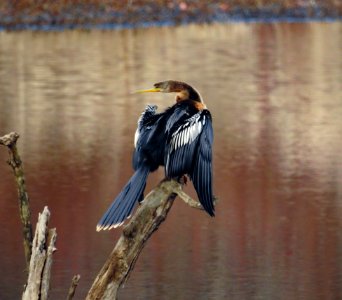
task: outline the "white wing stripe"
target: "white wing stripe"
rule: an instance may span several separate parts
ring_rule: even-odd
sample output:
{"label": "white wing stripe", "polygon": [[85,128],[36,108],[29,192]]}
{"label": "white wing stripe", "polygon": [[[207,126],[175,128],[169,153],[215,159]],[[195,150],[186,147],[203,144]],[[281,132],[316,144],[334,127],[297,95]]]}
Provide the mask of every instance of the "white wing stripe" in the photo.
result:
{"label": "white wing stripe", "polygon": [[186,141],[188,140],[187,136],[187,132],[188,128],[186,128],[183,133],[182,136],[183,134],[182,139],[182,146],[185,145]]}
{"label": "white wing stripe", "polygon": [[198,113],[192,117],[184,124],[177,129],[172,135],[171,142],[170,140],[171,151],[175,150],[181,147],[191,143],[194,141],[201,132],[202,128],[205,123],[205,116],[203,116],[203,120],[202,122],[200,121],[201,113]]}
{"label": "white wing stripe", "polygon": [[134,147],[136,148],[138,140],[140,135],[140,131],[139,128],[137,128],[134,136]]}
{"label": "white wing stripe", "polygon": [[190,138],[190,130],[188,127],[185,131],[185,140],[189,140]]}

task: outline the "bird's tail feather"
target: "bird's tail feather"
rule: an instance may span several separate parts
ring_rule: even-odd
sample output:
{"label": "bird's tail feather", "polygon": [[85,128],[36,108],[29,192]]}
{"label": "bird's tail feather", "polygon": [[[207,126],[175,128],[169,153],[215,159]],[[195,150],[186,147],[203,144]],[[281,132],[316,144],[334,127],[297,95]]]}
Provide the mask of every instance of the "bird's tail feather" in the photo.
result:
{"label": "bird's tail feather", "polygon": [[97,231],[115,228],[123,224],[123,223],[130,215],[136,202],[140,201],[142,197],[146,184],[146,180],[149,173],[149,167],[141,167],[135,172],[128,182],[103,216],[97,225]]}

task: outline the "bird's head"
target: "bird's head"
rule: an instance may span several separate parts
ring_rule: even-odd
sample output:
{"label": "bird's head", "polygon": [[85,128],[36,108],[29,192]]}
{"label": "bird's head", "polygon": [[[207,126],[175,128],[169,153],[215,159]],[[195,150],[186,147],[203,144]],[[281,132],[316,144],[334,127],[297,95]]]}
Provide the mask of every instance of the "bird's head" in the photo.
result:
{"label": "bird's head", "polygon": [[160,82],[154,84],[154,87],[150,89],[136,91],[138,92],[136,93],[156,92],[169,93],[176,93],[176,101],[178,102],[187,100],[191,100],[201,102],[203,102],[202,98],[198,92],[192,87],[186,83],[178,81],[170,80],[166,81]]}

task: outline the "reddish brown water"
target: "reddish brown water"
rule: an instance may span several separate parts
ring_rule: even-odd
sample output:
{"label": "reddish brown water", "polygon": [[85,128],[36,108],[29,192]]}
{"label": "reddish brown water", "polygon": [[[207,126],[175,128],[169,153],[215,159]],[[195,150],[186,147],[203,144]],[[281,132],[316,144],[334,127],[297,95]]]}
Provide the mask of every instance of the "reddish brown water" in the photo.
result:
{"label": "reddish brown water", "polygon": [[[21,134],[19,145],[25,168],[34,221],[44,205],[48,205],[52,213],[51,225],[57,227],[58,238],[53,270],[51,299],[65,299],[72,275],[79,273],[82,277],[75,299],[83,299],[93,280],[112,248],[121,230],[97,233],[94,228],[102,214],[132,173],[130,165],[133,139],[137,118],[147,103],[156,103],[162,108],[172,104],[173,95],[131,95],[133,90],[151,87],[153,83],[165,79],[178,79],[191,83],[199,89],[213,114],[215,135],[214,157],[215,191],[220,200],[217,209],[217,217],[212,219],[177,200],[168,218],[143,251],[129,280],[120,294],[120,299],[264,299],[335,300],[342,298],[342,23],[311,24],[239,24],[150,29],[114,32],[0,33],[0,135],[15,130]],[[24,261],[14,179],[6,163],[7,151],[0,147],[0,264],[2,271],[0,290],[0,299],[19,299],[24,281]],[[148,189],[152,188],[164,175],[161,169],[149,179]]]}

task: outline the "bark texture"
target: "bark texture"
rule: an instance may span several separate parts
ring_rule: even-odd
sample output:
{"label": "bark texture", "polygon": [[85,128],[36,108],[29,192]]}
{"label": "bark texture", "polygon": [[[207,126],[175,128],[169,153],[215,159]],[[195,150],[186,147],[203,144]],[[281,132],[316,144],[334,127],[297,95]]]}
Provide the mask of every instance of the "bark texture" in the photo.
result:
{"label": "bark texture", "polygon": [[32,246],[32,253],[30,263],[29,274],[27,284],[25,287],[22,298],[24,300],[44,300],[48,299],[52,261],[52,253],[56,250],[55,245],[57,235],[55,229],[48,230],[48,222],[50,217],[50,213],[47,207],[45,207],[42,213],[39,213],[38,221]]}
{"label": "bark texture", "polygon": [[74,297],[75,293],[77,287],[81,276],[78,274],[79,275],[75,275],[72,280],[71,285],[68,292],[67,300],[71,300]]}

